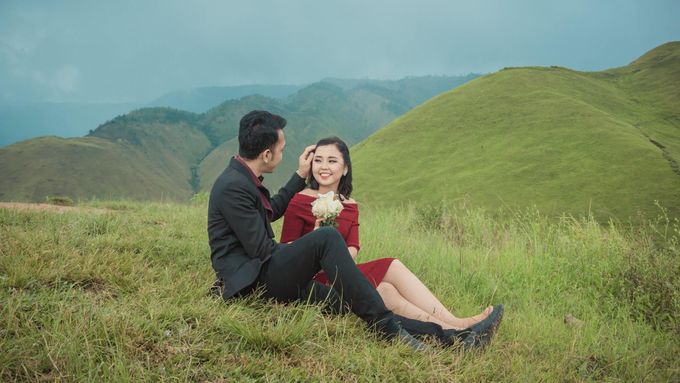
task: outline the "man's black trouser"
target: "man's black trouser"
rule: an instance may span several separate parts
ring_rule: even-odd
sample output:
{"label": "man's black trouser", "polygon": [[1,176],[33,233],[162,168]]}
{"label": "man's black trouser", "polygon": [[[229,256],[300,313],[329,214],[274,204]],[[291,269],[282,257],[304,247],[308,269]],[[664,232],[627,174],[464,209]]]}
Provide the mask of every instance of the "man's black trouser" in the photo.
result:
{"label": "man's black trouser", "polygon": [[312,292],[313,278],[316,273],[323,269],[344,303],[355,314],[367,323],[388,334],[395,334],[398,329],[392,312],[386,308],[382,299],[376,290],[356,266],[339,232],[332,227],[322,227],[289,244],[282,245],[263,266],[257,281],[258,284],[264,287],[264,297],[284,302],[307,300]]}
{"label": "man's black trouser", "polygon": [[[258,284],[264,287],[264,297],[284,302],[301,301],[323,304],[330,312],[338,314],[346,312],[348,308],[366,322],[389,334],[394,334],[397,322],[412,335],[430,335],[447,345],[451,345],[452,339],[444,333],[442,327],[434,323],[415,320],[395,315],[386,308],[382,299],[373,286],[359,270],[347,249],[345,242],[334,228],[320,228],[277,250],[263,267],[258,278]],[[324,285],[313,280],[314,275],[323,268],[332,286]]]}

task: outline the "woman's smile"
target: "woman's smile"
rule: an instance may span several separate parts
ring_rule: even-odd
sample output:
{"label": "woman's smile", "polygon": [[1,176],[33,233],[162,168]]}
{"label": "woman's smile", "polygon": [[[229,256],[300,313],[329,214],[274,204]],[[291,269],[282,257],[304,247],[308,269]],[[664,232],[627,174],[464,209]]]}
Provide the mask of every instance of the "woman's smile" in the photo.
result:
{"label": "woman's smile", "polygon": [[342,155],[335,145],[324,145],[316,148],[312,165],[312,173],[317,182],[322,186],[328,187],[331,189],[336,189],[342,177],[345,166]]}

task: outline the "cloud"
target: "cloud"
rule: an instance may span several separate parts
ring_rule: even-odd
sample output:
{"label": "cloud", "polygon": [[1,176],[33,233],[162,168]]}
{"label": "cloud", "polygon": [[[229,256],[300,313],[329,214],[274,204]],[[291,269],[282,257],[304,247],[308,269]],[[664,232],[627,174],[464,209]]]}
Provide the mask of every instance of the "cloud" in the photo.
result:
{"label": "cloud", "polygon": [[632,0],[549,2],[533,0],[469,2],[440,0],[407,1],[313,0],[257,0],[242,2],[203,0],[196,3],[177,0],[157,2],[123,0],[116,2],[100,2],[65,0],[61,2],[0,0],[0,98],[60,99],[75,101],[146,101],[169,91],[200,86],[217,86],[253,83],[309,83],[325,77],[350,77],[395,79],[410,75],[451,74],[494,71],[505,66],[542,65],[559,65],[581,70],[599,70],[625,64],[661,43],[680,39],[680,25],[676,20],[680,10],[679,1],[650,1],[643,4]]}
{"label": "cloud", "polygon": [[68,93],[73,92],[77,87],[79,76],[79,70],[76,66],[68,65],[58,69],[52,78],[51,83],[53,87],[57,92],[61,92]]}

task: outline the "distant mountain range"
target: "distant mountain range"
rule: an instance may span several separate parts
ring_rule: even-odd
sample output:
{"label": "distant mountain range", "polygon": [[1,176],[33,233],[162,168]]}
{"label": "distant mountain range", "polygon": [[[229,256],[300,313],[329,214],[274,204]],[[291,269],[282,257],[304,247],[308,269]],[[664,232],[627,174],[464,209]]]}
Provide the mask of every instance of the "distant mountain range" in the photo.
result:
{"label": "distant mountain range", "polygon": [[627,66],[598,72],[580,72],[560,67],[508,68],[477,79],[434,98],[415,108],[352,148],[356,197],[374,204],[459,202],[487,208],[511,210],[537,207],[541,212],[557,216],[564,212],[576,215],[591,213],[604,220],[612,217],[625,220],[640,213],[652,218],[662,213],[656,203],[667,209],[671,218],[680,216],[680,42],[671,42],[655,48]]}
{"label": "distant mountain range", "polygon": [[291,85],[244,85],[240,86],[205,87],[176,91],[168,93],[150,102],[146,107],[167,107],[199,113],[203,113],[227,100],[235,100],[246,96],[255,95],[259,95],[271,98],[284,99],[289,96],[300,90],[303,86]]}
{"label": "distant mountain range", "polygon": [[82,137],[105,121],[107,121],[136,109],[144,107],[167,107],[199,113],[203,113],[227,100],[237,99],[254,94],[283,99],[299,90],[303,86],[289,85],[245,85],[241,86],[201,87],[170,92],[150,102],[102,103],[67,103],[47,102],[0,104],[0,148],[19,141],[49,135],[63,137]]}
{"label": "distant mountain range", "polygon": [[83,136],[103,122],[142,106],[138,103],[58,103],[43,102],[39,103],[28,103],[0,104],[0,148],[16,142],[41,136],[51,135],[65,137],[76,137]]}
{"label": "distant mountain range", "polygon": [[[74,198],[130,198],[144,200],[185,200],[199,190],[208,190],[237,148],[236,139],[239,119],[252,109],[264,109],[284,115],[289,123],[285,130],[288,144],[284,160],[277,172],[266,177],[265,184],[273,189],[284,182],[295,169],[299,152],[306,146],[325,136],[338,135],[353,145],[416,105],[445,90],[451,89],[476,77],[470,75],[456,77],[434,76],[408,78],[396,81],[350,80],[330,79],[304,87],[282,99],[255,95],[229,100],[203,113],[195,113],[169,108],[143,108],[117,117],[101,125],[82,138],[42,137],[25,141],[0,149],[0,200],[43,201],[47,195],[65,195]],[[207,100],[203,93],[199,92],[198,100]],[[284,93],[292,90],[272,87]]]}

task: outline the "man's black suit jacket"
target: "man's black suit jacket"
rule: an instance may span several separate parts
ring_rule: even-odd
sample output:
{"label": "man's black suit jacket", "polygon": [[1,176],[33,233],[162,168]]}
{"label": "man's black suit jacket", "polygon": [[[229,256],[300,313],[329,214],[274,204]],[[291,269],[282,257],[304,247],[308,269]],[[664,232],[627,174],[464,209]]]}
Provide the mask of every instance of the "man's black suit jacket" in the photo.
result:
{"label": "man's black suit jacket", "polygon": [[275,221],[283,215],[291,198],[305,187],[305,180],[295,173],[287,183],[274,197],[270,197],[269,191],[263,186],[258,187],[249,169],[233,157],[228,166],[215,182],[210,195],[208,213],[208,232],[212,265],[218,276],[224,283],[223,299],[230,298],[243,289],[253,284],[259,274],[261,267],[279,246],[274,240],[274,235],[267,212],[262,201],[261,194],[270,202],[272,209],[271,221]]}

